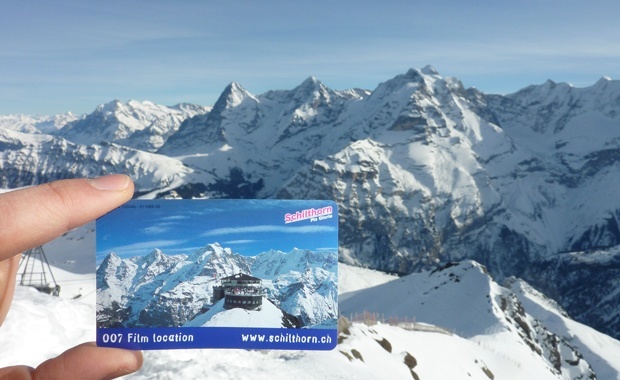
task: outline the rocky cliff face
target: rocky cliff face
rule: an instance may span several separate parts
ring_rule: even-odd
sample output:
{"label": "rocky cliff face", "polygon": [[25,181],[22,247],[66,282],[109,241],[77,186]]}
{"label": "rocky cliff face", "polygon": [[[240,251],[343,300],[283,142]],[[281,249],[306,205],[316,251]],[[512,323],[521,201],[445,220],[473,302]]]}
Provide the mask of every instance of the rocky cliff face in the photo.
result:
{"label": "rocky cliff face", "polygon": [[620,337],[620,262],[620,249],[615,247],[607,250],[584,251],[564,253],[548,258],[531,267],[524,273],[524,277],[530,279],[531,284],[559,302],[575,320],[586,321],[591,327],[615,337]]}

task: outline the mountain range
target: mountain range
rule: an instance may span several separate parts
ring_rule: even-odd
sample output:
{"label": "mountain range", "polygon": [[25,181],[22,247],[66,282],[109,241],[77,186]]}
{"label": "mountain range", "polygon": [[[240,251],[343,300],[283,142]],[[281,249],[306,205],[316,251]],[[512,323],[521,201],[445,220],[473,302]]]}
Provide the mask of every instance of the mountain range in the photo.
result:
{"label": "mountain range", "polygon": [[[178,327],[189,323],[195,326],[211,323],[215,308],[224,313],[222,302],[212,305],[213,287],[218,285],[218,279],[241,273],[261,278],[266,294],[261,312],[253,316],[256,323],[262,316],[263,327],[286,324],[290,326],[302,324],[307,327],[331,323],[333,327],[338,316],[337,292],[337,252],[316,252],[300,249],[294,249],[288,253],[272,250],[250,257],[235,253],[229,248],[224,248],[217,243],[212,243],[188,255],[168,255],[155,248],[150,254],[123,259],[111,252],[97,268],[97,322],[100,327]],[[233,319],[237,321],[244,315],[235,315]],[[243,314],[242,309],[232,313]]]}
{"label": "mountain range", "polygon": [[[136,181],[138,197],[208,197],[334,199],[340,210],[339,261],[401,274],[435,269],[452,261],[473,259],[485,265],[498,281],[513,276],[524,278],[544,293],[552,295],[570,315],[615,337],[620,337],[617,250],[612,247],[620,245],[620,202],[614,190],[620,183],[620,118],[620,82],[604,77],[590,87],[576,88],[568,84],[549,81],[506,95],[491,95],[463,86],[458,79],[439,75],[431,66],[410,70],[378,85],[374,90],[332,90],[312,76],[292,90],[271,91],[255,96],[236,83],[229,84],[212,108],[188,105],[165,107],[146,102],[112,102],[97,108],[92,114],[73,119],[61,127],[37,129],[36,124],[20,125],[14,117],[0,127],[0,186],[11,188],[63,178],[99,175],[114,172],[129,173]],[[566,272],[579,267],[580,275]]]}

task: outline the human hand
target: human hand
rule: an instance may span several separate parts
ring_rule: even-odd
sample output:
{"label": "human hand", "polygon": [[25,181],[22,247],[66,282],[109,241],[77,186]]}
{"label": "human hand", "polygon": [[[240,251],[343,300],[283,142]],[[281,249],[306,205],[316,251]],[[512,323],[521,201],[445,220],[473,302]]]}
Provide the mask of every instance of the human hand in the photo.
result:
{"label": "human hand", "polygon": [[[15,287],[16,276],[21,252],[43,244],[75,228],[99,217],[128,201],[133,195],[133,184],[129,177],[122,175],[110,175],[90,180],[82,179],[64,180],[11,192],[0,195],[0,328],[9,310]],[[134,372],[142,366],[142,353],[138,351],[98,347],[93,343],[86,343],[70,349],[57,357],[46,361],[35,369],[25,366],[14,366],[0,369],[0,379],[111,379]]]}

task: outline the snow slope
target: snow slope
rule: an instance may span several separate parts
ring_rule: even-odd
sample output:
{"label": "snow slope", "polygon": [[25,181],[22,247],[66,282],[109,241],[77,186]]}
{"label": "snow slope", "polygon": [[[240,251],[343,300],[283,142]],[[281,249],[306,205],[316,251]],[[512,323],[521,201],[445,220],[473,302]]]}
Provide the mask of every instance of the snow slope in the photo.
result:
{"label": "snow slope", "polygon": [[223,307],[224,301],[223,299],[217,302],[208,312],[198,315],[183,326],[194,327],[208,326],[245,327],[285,328],[284,321],[286,317],[281,310],[265,297],[263,297],[262,305],[258,308],[254,310],[248,310],[241,308],[235,308],[227,310]]}
{"label": "snow slope", "polygon": [[53,180],[77,177],[91,177],[112,173],[125,173],[133,178],[138,192],[170,187],[175,188],[196,175],[203,175],[188,167],[177,159],[142,151],[111,143],[87,146],[73,143],[62,138],[44,134],[31,134],[0,128],[0,159],[3,169],[0,173],[0,186],[6,188],[14,188],[49,182]]}
{"label": "snow slope", "polygon": [[610,355],[620,355],[620,341],[604,335],[590,327],[570,319],[564,310],[554,301],[545,296],[522,280],[511,278],[507,280],[507,287],[515,293],[530,315],[541,321],[550,331],[566,340],[586,358],[596,373],[599,379],[620,379],[620,361],[612,359]]}
{"label": "snow slope", "polygon": [[511,291],[496,284],[479,264],[472,262],[462,262],[438,271],[410,275],[375,287],[354,292],[341,303],[341,311],[343,315],[361,319],[368,318],[368,313],[373,313],[378,319],[431,323],[493,350],[502,356],[510,357],[518,361],[527,361],[530,356],[539,356],[536,372],[550,372],[571,379],[579,373],[589,374],[589,366],[600,378],[609,379],[620,378],[616,356],[620,354],[618,341],[570,319],[554,302],[533,289],[522,280],[512,280]]}
{"label": "snow slope", "polygon": [[383,272],[365,268],[358,267],[343,263],[339,263],[338,289],[339,295],[339,302],[341,302],[353,292],[359,290],[379,285],[399,278],[395,275],[387,274]]}
{"label": "snow slope", "polygon": [[[477,263],[464,262],[433,273],[428,272],[389,280],[391,277],[341,264],[339,270],[344,279],[343,288],[356,289],[342,303],[342,308],[354,314],[353,305],[359,305],[359,310],[374,311],[385,316],[408,317],[409,323],[415,317],[417,324],[404,323],[399,326],[373,321],[348,323],[344,320],[339,323],[340,342],[335,350],[327,352],[218,350],[178,350],[146,352],[143,370],[126,378],[139,379],[213,378],[224,379],[244,378],[250,370],[255,379],[326,379],[411,379],[414,373],[418,378],[483,379],[574,379],[581,373],[588,374],[585,362],[590,363],[600,379],[620,379],[620,372],[616,359],[620,354],[620,342],[573,321],[563,315],[557,306],[519,281],[510,287],[522,302],[517,302],[510,291],[494,283]],[[0,365],[22,364],[35,365],[72,346],[95,338],[95,306],[92,298],[71,299],[51,297],[28,288],[18,287],[13,307],[5,323],[0,329]],[[561,372],[556,371],[544,355],[537,354],[520,334],[525,330],[515,322],[518,316],[534,338],[529,342],[546,353],[544,340],[535,341],[546,330],[564,339],[584,356],[581,360],[571,356],[571,351],[558,340],[548,340],[563,348],[560,357],[579,364],[573,367],[563,362]],[[83,259],[71,264],[76,268],[89,267],[94,260],[94,252],[81,256],[70,252],[69,248],[94,241],[94,233],[78,229],[55,241],[47,256],[59,263],[66,262],[64,255]],[[56,270],[58,280],[64,288],[64,271]],[[441,326],[451,331],[435,329],[421,321]],[[397,290],[399,297],[385,296]],[[91,281],[89,287],[94,292],[95,282]],[[542,326],[538,326],[532,315],[536,316]],[[564,332],[553,329],[564,325]],[[568,366],[580,371],[568,372]]]}

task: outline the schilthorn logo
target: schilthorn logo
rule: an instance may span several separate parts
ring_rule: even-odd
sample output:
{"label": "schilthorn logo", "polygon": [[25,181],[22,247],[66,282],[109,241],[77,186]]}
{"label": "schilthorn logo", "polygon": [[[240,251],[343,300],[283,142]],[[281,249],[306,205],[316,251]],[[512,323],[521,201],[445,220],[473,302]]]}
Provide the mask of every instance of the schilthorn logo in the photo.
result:
{"label": "schilthorn logo", "polygon": [[284,216],[284,220],[286,224],[300,221],[305,220],[309,220],[313,222],[320,220],[332,218],[333,210],[333,206],[328,206],[321,208],[313,208],[297,211],[294,213],[286,213]]}

